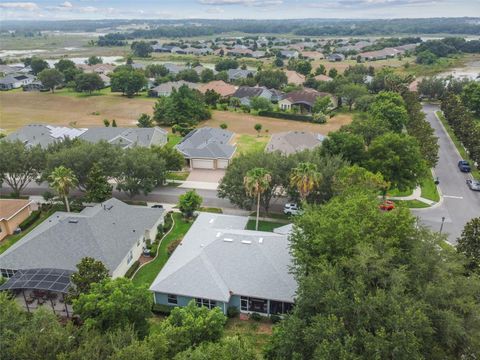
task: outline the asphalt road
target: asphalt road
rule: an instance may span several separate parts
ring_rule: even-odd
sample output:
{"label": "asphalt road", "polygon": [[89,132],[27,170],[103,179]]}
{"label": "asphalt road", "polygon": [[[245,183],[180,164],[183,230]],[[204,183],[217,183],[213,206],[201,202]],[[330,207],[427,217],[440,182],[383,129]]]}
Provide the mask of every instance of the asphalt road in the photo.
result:
{"label": "asphalt road", "polygon": [[[171,204],[176,204],[180,195],[184,194],[188,189],[169,186],[157,188],[147,195],[136,195],[133,200],[138,200]],[[203,198],[203,206],[208,207],[216,207],[224,209],[239,209],[231,204],[228,199],[221,199],[217,197],[217,190],[210,190],[196,189],[197,193]],[[38,184],[36,183],[31,183],[22,191],[22,195],[42,195],[45,191],[50,190],[47,183]],[[285,203],[287,202],[285,198],[276,198],[271,201],[270,211],[281,212]],[[129,200],[130,198],[123,192],[113,191],[113,197],[123,200]],[[5,194],[10,193],[11,189],[7,186],[0,187],[0,193]],[[82,195],[81,191],[75,191],[70,194],[73,195]]]}
{"label": "asphalt road", "polygon": [[414,214],[418,216],[421,222],[435,231],[440,231],[442,224],[442,217],[446,218],[443,225],[442,232],[448,234],[448,241],[452,244],[456,244],[458,236],[460,236],[465,224],[471,219],[480,216],[480,192],[471,191],[466,184],[466,179],[471,178],[471,175],[463,173],[458,170],[457,164],[461,157],[452,141],[446,132],[440,121],[436,117],[434,112],[440,109],[437,105],[425,104],[423,108],[428,120],[435,131],[436,135],[439,139],[439,160],[437,165],[434,170],[440,182],[439,186],[443,196],[443,201],[431,208],[413,210]]}

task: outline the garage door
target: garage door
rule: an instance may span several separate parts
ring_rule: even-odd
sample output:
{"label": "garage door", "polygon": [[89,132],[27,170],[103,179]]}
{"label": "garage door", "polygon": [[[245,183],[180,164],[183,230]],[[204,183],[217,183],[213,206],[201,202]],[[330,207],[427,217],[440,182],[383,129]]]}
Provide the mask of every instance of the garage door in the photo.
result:
{"label": "garage door", "polygon": [[192,166],[193,168],[208,169],[214,169],[214,160],[200,159],[193,159],[192,162]]}
{"label": "garage door", "polygon": [[217,168],[220,169],[226,169],[228,167],[229,161],[225,159],[218,159],[217,162]]}

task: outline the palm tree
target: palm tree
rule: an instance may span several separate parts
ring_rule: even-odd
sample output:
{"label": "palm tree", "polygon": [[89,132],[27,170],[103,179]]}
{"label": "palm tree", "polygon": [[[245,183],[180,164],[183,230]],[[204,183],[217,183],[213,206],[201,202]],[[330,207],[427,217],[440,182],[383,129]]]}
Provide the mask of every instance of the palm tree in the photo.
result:
{"label": "palm tree", "polygon": [[248,195],[253,197],[257,197],[257,203],[256,226],[256,230],[258,230],[259,215],[260,203],[260,198],[263,193],[270,187],[271,177],[270,173],[266,169],[262,168],[254,168],[249,170],[244,178],[244,184],[246,191]]}
{"label": "palm tree", "polygon": [[70,207],[68,199],[68,195],[71,189],[77,185],[78,181],[75,175],[72,170],[67,168],[63,166],[59,166],[54,169],[51,173],[48,178],[50,186],[57,192],[59,196],[63,197],[67,212],[70,212]]}
{"label": "palm tree", "polygon": [[290,177],[290,184],[295,187],[298,191],[302,200],[305,200],[310,193],[318,187],[321,182],[321,174],[317,170],[317,165],[307,162],[300,162],[297,167],[292,170]]}

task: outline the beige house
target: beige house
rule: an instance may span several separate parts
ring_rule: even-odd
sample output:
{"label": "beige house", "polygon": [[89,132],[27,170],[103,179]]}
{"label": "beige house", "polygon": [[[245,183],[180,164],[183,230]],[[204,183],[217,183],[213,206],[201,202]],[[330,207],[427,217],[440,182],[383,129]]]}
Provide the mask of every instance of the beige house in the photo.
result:
{"label": "beige house", "polygon": [[28,200],[14,199],[0,199],[0,241],[4,239],[7,236],[13,234],[20,224],[30,215],[32,210],[31,207],[32,202]]}

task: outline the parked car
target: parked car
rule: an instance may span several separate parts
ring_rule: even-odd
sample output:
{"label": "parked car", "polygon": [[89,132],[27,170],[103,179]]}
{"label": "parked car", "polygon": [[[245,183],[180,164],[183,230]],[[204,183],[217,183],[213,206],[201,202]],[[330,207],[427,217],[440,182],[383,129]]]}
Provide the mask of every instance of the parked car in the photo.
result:
{"label": "parked car", "polygon": [[467,186],[473,191],[480,191],[480,181],[469,179],[467,181],[466,179]]}
{"label": "parked car", "polygon": [[380,207],[379,205],[380,210],[385,211],[390,211],[394,209],[395,207],[395,206],[394,202],[390,200],[387,200],[382,203],[381,202]]}
{"label": "parked car", "polygon": [[458,163],[458,167],[461,172],[463,172],[467,173],[471,171],[471,168],[469,164],[466,160],[460,160]]}
{"label": "parked car", "polygon": [[297,204],[293,203],[286,203],[283,210],[284,214],[289,215],[296,215],[301,213],[301,210]]}
{"label": "parked car", "polygon": [[156,205],[151,206],[151,208],[158,208],[163,209],[163,205],[159,204],[154,204]]}

